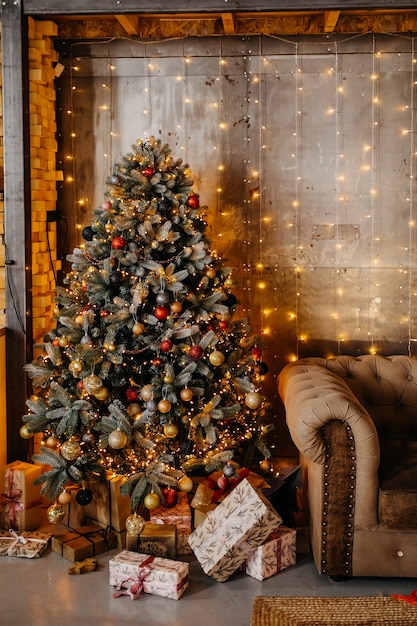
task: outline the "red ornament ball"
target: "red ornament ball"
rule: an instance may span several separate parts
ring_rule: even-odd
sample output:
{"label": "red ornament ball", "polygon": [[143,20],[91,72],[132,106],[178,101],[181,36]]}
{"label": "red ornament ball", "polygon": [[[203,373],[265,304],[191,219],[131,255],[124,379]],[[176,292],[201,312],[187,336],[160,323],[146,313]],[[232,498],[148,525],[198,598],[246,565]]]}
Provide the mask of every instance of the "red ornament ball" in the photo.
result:
{"label": "red ornament ball", "polygon": [[167,339],[162,341],[161,340],[160,348],[162,352],[169,352],[171,349],[173,345],[173,343],[171,340]]}
{"label": "red ornament ball", "polygon": [[161,503],[164,508],[171,508],[175,506],[177,504],[178,500],[178,493],[173,488],[169,487],[162,489],[163,500]]}
{"label": "red ornament ball", "polygon": [[138,387],[134,386],[129,386],[126,390],[125,392],[126,398],[129,403],[133,402],[137,402],[140,396],[139,389]]}
{"label": "red ornament ball", "polygon": [[228,327],[228,321],[226,320],[220,320],[218,325],[220,330],[226,330]]}
{"label": "red ornament ball", "polygon": [[126,241],[124,237],[120,236],[115,236],[112,240],[111,245],[113,249],[118,250],[123,249],[126,245]]}
{"label": "red ornament ball", "polygon": [[225,489],[227,488],[229,484],[229,479],[224,475],[222,475],[218,478],[217,483],[218,487],[221,489]]}
{"label": "red ornament ball", "polygon": [[163,365],[164,361],[159,357],[156,357],[151,360],[151,364],[156,367],[159,367]]}
{"label": "red ornament ball", "polygon": [[188,207],[193,208],[198,208],[199,206],[199,200],[198,196],[194,195],[190,195],[188,198],[186,203]]}
{"label": "red ornament ball", "polygon": [[256,360],[260,360],[262,356],[262,350],[258,347],[254,347],[252,350],[252,355],[255,361]]}
{"label": "red ornament ball", "polygon": [[112,205],[110,201],[105,201],[101,206],[101,207],[103,211],[108,211],[112,209]]}
{"label": "red ornament ball", "polygon": [[203,348],[198,344],[197,344],[190,346],[189,355],[193,360],[198,360],[203,356],[204,352]]}
{"label": "red ornament ball", "polygon": [[159,306],[155,307],[154,312],[154,316],[160,321],[165,321],[169,315],[169,309],[165,306],[160,305],[162,306]]}
{"label": "red ornament ball", "polygon": [[155,171],[153,167],[148,166],[143,170],[143,174],[147,177],[151,177],[154,175]]}

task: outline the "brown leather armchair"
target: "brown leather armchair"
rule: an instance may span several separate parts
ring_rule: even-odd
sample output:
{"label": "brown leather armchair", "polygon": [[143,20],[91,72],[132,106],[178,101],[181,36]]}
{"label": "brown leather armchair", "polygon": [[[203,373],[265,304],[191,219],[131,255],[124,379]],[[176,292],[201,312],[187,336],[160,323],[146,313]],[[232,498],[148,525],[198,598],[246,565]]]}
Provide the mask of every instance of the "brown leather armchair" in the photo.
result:
{"label": "brown leather armchair", "polygon": [[318,572],[334,578],[356,576],[417,577],[417,359],[403,355],[386,357],[366,355],[357,357],[343,356],[327,359],[317,357],[301,359],[284,367],[278,379],[278,388],[285,407],[287,423],[292,437],[300,453],[303,481],[302,493],[309,515],[311,547]]}

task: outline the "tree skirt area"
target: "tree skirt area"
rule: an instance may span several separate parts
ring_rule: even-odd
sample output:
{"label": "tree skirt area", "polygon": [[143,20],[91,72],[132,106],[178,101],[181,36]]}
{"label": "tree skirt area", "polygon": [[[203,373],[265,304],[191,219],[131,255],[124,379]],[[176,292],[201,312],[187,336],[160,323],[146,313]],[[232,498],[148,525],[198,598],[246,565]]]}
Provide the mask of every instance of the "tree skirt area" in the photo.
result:
{"label": "tree skirt area", "polygon": [[417,606],[389,596],[332,598],[306,597],[290,598],[278,597],[258,596],[254,599],[251,626],[408,626],[417,625]]}

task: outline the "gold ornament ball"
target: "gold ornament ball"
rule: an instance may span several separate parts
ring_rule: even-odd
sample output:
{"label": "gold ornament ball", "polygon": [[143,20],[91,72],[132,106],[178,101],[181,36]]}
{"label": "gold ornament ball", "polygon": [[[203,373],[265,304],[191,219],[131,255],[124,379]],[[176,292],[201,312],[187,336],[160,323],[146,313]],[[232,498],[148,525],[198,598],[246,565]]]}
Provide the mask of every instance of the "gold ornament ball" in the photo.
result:
{"label": "gold ornament ball", "polygon": [[178,429],[177,425],[173,423],[170,423],[165,425],[163,430],[164,434],[167,438],[174,438],[176,437],[178,433]]}
{"label": "gold ornament ball", "polygon": [[132,333],[134,336],[138,336],[142,335],[145,329],[145,327],[142,323],[138,322],[137,322],[133,325],[132,329]]}
{"label": "gold ornament ball", "polygon": [[210,354],[209,359],[212,365],[217,366],[218,366],[222,365],[225,359],[225,355],[221,352],[217,350],[215,350]]}
{"label": "gold ornament ball", "polygon": [[67,490],[66,489],[60,493],[58,497],[58,500],[59,504],[66,505],[70,503],[72,498],[71,493]]}
{"label": "gold ornament ball", "polygon": [[62,505],[58,503],[53,503],[47,510],[47,515],[48,521],[52,524],[56,524],[60,522],[64,519],[65,515],[65,510]]}
{"label": "gold ornament ball", "polygon": [[262,398],[260,394],[256,392],[250,392],[246,394],[245,399],[245,404],[251,409],[256,409],[260,407],[262,403]]}
{"label": "gold ornament ball", "polygon": [[33,437],[33,433],[29,432],[27,423],[26,425],[25,423],[24,425],[22,425],[19,432],[20,432],[20,436],[24,439],[30,439]]}
{"label": "gold ornament ball", "polygon": [[81,447],[79,443],[76,439],[71,438],[64,442],[61,447],[60,452],[62,457],[68,461],[72,461],[76,459],[80,456],[82,452]]}
{"label": "gold ornament ball", "polygon": [[167,413],[169,412],[171,408],[171,404],[168,400],[164,399],[161,399],[157,405],[158,407],[159,412],[163,413]]}
{"label": "gold ornament ball", "polygon": [[232,278],[230,277],[228,277],[225,281],[224,283],[225,287],[230,288],[234,285],[234,282]]}
{"label": "gold ornament ball", "polygon": [[127,442],[127,436],[125,433],[118,429],[116,429],[110,433],[108,438],[108,442],[111,447],[115,449],[121,449],[126,446]]}
{"label": "gold ornament ball", "polygon": [[129,404],[126,410],[126,411],[130,417],[134,419],[136,415],[140,414],[142,410],[140,405],[137,403],[131,403],[133,404]]}
{"label": "gold ornament ball", "polygon": [[147,402],[151,400],[153,396],[153,390],[152,385],[148,384],[142,387],[140,394],[143,401]]}
{"label": "gold ornament ball", "polygon": [[145,525],[145,521],[143,517],[134,512],[133,514],[127,517],[125,523],[127,534],[138,536],[142,531]]}
{"label": "gold ornament ball", "polygon": [[216,276],[216,270],[214,268],[210,267],[206,269],[206,275],[207,277],[212,279],[213,278]]}
{"label": "gold ornament ball", "polygon": [[116,350],[116,346],[114,342],[104,342],[103,346],[108,352],[112,352]]}
{"label": "gold ornament ball", "polygon": [[180,396],[182,400],[187,402],[191,400],[193,396],[193,391],[190,389],[186,387],[187,388],[182,389],[180,393]]}
{"label": "gold ornament ball", "polygon": [[84,319],[82,315],[77,315],[75,318],[75,322],[76,324],[81,326],[83,322],[83,318]]}
{"label": "gold ornament ball", "polygon": [[59,338],[58,341],[60,347],[65,347],[67,346],[69,342],[68,343],[68,338],[64,336],[63,336]]}
{"label": "gold ornament ball", "polygon": [[178,487],[180,491],[187,493],[191,491],[193,487],[193,483],[192,479],[187,476],[183,476],[178,482]]}
{"label": "gold ornament ball", "polygon": [[159,496],[155,493],[150,493],[145,496],[144,501],[144,506],[149,510],[154,510],[160,506],[160,500]]}
{"label": "gold ornament ball", "polygon": [[100,401],[104,401],[107,400],[110,394],[109,390],[105,387],[103,386],[93,394],[96,399]]}
{"label": "gold ornament ball", "polygon": [[83,382],[85,391],[88,393],[92,393],[92,394],[96,393],[99,389],[101,389],[103,385],[103,381],[102,380],[99,376],[92,374],[84,378]]}
{"label": "gold ornament ball", "polygon": [[175,301],[170,304],[170,308],[173,314],[181,312],[182,308],[182,303],[178,301]]}
{"label": "gold ornament ball", "polygon": [[52,435],[48,436],[45,442],[45,444],[47,447],[52,449],[57,447],[59,444],[60,443],[58,438],[56,436]]}

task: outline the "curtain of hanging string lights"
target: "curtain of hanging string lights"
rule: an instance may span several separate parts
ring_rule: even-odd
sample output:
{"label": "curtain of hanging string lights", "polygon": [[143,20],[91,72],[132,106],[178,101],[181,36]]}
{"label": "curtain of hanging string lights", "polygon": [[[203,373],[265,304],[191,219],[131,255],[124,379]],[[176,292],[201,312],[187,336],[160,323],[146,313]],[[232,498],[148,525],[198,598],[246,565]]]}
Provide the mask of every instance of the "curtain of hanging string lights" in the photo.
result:
{"label": "curtain of hanging string lights", "polygon": [[62,116],[65,176],[64,201],[75,206],[74,228],[80,230],[102,198],[104,181],[114,163],[138,139],[154,134],[171,145],[174,154],[190,164],[202,202],[209,207],[210,238],[234,268],[243,307],[255,329],[263,331],[277,372],[284,362],[308,354],[324,354],[397,351],[412,354],[416,349],[416,311],[415,96],[416,83],[414,37],[365,35],[330,42],[328,38],[297,39],[262,37],[222,38],[189,42],[182,40],[144,44],[128,39],[127,54],[112,55],[113,42],[89,43],[92,57],[81,57],[76,44],[72,45],[66,113]]}

